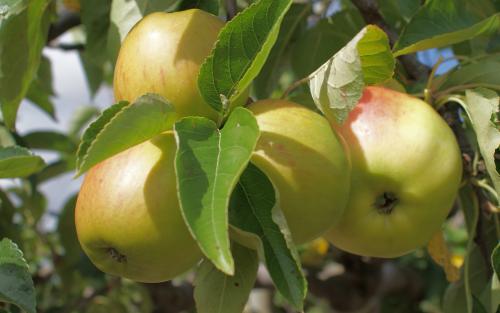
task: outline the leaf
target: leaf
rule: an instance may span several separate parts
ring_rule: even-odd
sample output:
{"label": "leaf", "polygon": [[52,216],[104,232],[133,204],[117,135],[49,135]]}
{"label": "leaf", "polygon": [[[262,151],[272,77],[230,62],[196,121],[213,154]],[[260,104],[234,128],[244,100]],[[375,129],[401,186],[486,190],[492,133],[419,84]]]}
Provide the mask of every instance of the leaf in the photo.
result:
{"label": "leaf", "polygon": [[24,260],[22,251],[18,248],[16,244],[9,239],[5,238],[0,243],[0,301],[2,301],[14,304],[29,313],[36,313],[36,296],[33,282],[26,261]]}
{"label": "leaf", "polygon": [[219,13],[219,1],[221,0],[182,0],[180,6],[179,5],[179,10],[185,10],[195,8],[208,12],[214,15],[218,15]]}
{"label": "leaf", "polygon": [[43,168],[45,164],[42,158],[38,156],[33,155],[28,149],[22,147],[16,146],[12,146],[8,147],[0,147],[0,178],[8,178],[25,177],[37,172]]}
{"label": "leaf", "polygon": [[32,1],[24,0],[13,0],[8,2],[0,7],[0,103],[5,124],[10,128],[14,128],[18,108],[21,101],[26,95],[40,62],[42,48],[44,47],[48,33],[50,10],[48,9],[51,1],[47,0]]}
{"label": "leaf", "polygon": [[104,64],[107,60],[107,55],[105,52],[107,48],[107,35],[110,24],[111,1],[93,0],[81,0],[81,19],[85,29],[86,39],[85,49],[82,53],[82,61],[87,74],[86,76],[92,96],[96,93],[102,81],[103,75],[102,73]]}
{"label": "leaf", "polygon": [[266,175],[253,164],[249,164],[242,176],[232,195],[230,205],[230,224],[244,231],[257,235],[262,241],[265,262],[272,279],[278,290],[297,310],[302,310],[307,288],[307,284],[301,269],[299,258],[294,246],[285,220],[276,204],[277,196],[274,187]]}
{"label": "leaf", "polygon": [[454,282],[460,280],[460,275],[459,270],[451,261],[452,256],[446,244],[442,231],[439,231],[432,237],[427,246],[427,250],[434,261],[444,269],[446,277],[449,282]]}
{"label": "leaf", "polygon": [[63,207],[59,216],[58,220],[57,229],[62,247],[64,248],[64,261],[65,265],[75,265],[79,260],[81,256],[82,252],[80,245],[77,238],[75,222],[75,209],[76,205],[77,195],[72,195],[66,202]]}
{"label": "leaf", "polygon": [[398,31],[399,31],[410,21],[412,17],[419,8],[421,1],[419,0],[378,0],[379,11],[382,16],[386,22]]}
{"label": "leaf", "polygon": [[178,147],[175,160],[179,199],[182,213],[187,225],[202,251],[214,264],[218,269],[229,275],[234,274],[234,265],[229,246],[228,225],[228,206],[231,193],[245,167],[249,161],[260,134],[256,119],[249,110],[237,107],[229,117],[222,131],[218,130],[214,122],[206,118],[200,117],[186,117],[177,122],[174,127],[176,140]]}
{"label": "leaf", "polygon": [[196,274],[194,296],[198,313],[230,313],[243,312],[246,303],[250,292],[254,285],[256,278],[259,261],[256,251],[244,247],[236,243],[233,243],[232,250],[235,262],[235,272],[233,276],[229,276],[217,270],[209,260],[205,259],[201,264]]}
{"label": "leaf", "polygon": [[496,14],[488,17],[478,14],[474,14],[475,1],[459,0],[429,0],[421,7],[404,29],[394,47],[394,55],[398,56],[411,53],[425,49],[442,47],[470,39],[482,33],[496,29],[500,26],[500,14]]}
{"label": "leaf", "polygon": [[16,145],[16,142],[14,137],[9,130],[5,127],[1,125],[0,126],[0,146],[4,147]]}
{"label": "leaf", "polygon": [[489,59],[479,61],[481,62],[469,64],[455,70],[448,75],[441,86],[438,87],[439,90],[444,90],[453,87],[472,84],[498,85],[500,89],[500,77],[497,70],[500,66],[500,59]]}
{"label": "leaf", "polygon": [[[280,77],[283,72],[287,54],[292,40],[300,28],[301,25],[306,23],[308,17],[311,11],[311,5],[307,3],[294,3],[284,17],[278,37],[261,71],[255,79],[253,84],[256,95],[260,99],[264,99],[270,96],[277,85]],[[308,38],[305,34],[303,37]]]}
{"label": "leaf", "polygon": [[492,266],[497,276],[497,279],[500,280],[500,242],[495,248],[492,253],[491,258]]}
{"label": "leaf", "polygon": [[176,119],[176,115],[171,104],[167,102],[160,96],[153,94],[149,94],[139,97],[132,105],[125,102],[121,102],[112,106],[103,112],[100,117],[87,128],[83,135],[82,140],[77,155],[77,175],[80,175],[98,163],[118,153],[147,140],[156,135],[170,129]]}
{"label": "leaf", "polygon": [[76,153],[77,146],[74,141],[62,133],[50,131],[35,131],[27,134],[23,136],[24,143],[31,149],[48,150],[71,154]]}
{"label": "leaf", "polygon": [[70,155],[72,156],[67,156],[63,158],[50,163],[46,166],[40,171],[36,174],[37,182],[40,183],[51,179],[65,173],[70,172],[75,170],[76,160],[76,156]]}
{"label": "leaf", "polygon": [[[476,134],[478,145],[489,175],[498,194],[500,194],[500,175],[496,169],[494,153],[496,149],[500,146],[500,131],[491,121],[491,115],[499,113],[499,97],[495,92],[485,89],[480,88],[473,90],[466,90],[466,101],[462,104],[470,120]],[[497,203],[500,203],[500,199],[497,199]]]}
{"label": "leaf", "polygon": [[308,76],[331,58],[337,52],[342,48],[365,26],[365,22],[357,9],[354,8],[341,11],[327,19],[322,19],[314,26],[309,29],[297,40],[292,49],[291,65],[294,72],[300,78]]}
{"label": "leaf", "polygon": [[472,188],[468,184],[467,186],[462,187],[459,193],[459,205],[464,214],[468,235],[467,251],[463,267],[463,280],[467,312],[472,313],[473,305],[471,281],[473,276],[471,271],[479,269],[470,265],[473,263],[473,251],[475,246],[474,239],[476,232],[478,218],[480,214],[478,200]]}
{"label": "leaf", "polygon": [[78,137],[83,128],[90,123],[90,121],[100,114],[100,110],[96,107],[92,106],[80,106],[76,111],[70,121],[69,125],[68,135],[71,137]]}
{"label": "leaf", "polygon": [[291,0],[258,0],[225,25],[221,31],[212,53],[201,66],[198,78],[198,86],[202,96],[209,105],[219,112],[226,111],[229,107],[227,101],[231,104],[235,100],[239,98],[258,74],[267,58],[278,36],[280,25],[286,13],[292,2]]}
{"label": "leaf", "polygon": [[312,96],[318,108],[329,118],[342,122],[347,116],[350,111],[358,102],[361,97],[364,84],[375,84],[386,80],[392,77],[394,70],[394,59],[390,51],[389,42],[385,33],[378,26],[368,25],[361,31],[343,48],[311,75],[309,84]]}
{"label": "leaf", "polygon": [[110,25],[107,36],[108,50],[109,55],[113,63],[114,64],[118,55],[121,44],[128,33],[134,25],[146,15],[158,11],[165,11],[172,8],[173,5],[176,4],[177,0],[113,0],[111,6],[110,21]]}
{"label": "leaf", "polygon": [[28,91],[26,96],[28,100],[32,102],[46,113],[52,118],[55,119],[55,111],[54,106],[50,98],[54,93],[52,85],[52,79],[51,64],[49,59],[42,56],[40,65],[38,69],[38,72],[31,84]]}

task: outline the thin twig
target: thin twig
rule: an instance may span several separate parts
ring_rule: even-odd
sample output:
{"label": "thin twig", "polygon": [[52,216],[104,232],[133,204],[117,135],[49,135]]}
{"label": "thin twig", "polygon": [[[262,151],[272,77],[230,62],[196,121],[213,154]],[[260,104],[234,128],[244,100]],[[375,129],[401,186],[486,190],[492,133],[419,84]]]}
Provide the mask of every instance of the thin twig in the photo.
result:
{"label": "thin twig", "polygon": [[471,84],[466,84],[454,86],[441,91],[436,93],[435,98],[438,99],[446,95],[455,91],[459,91],[460,90],[473,88],[482,87],[498,90],[500,90],[500,85],[495,84],[481,83],[469,83]]}
{"label": "thin twig", "polygon": [[237,14],[238,9],[237,6],[236,0],[226,0],[226,8],[228,21],[235,17]]}
{"label": "thin twig", "polygon": [[281,99],[285,99],[290,93],[301,85],[306,83],[310,81],[310,77],[308,76],[296,81],[289,86],[282,95],[281,98]]}

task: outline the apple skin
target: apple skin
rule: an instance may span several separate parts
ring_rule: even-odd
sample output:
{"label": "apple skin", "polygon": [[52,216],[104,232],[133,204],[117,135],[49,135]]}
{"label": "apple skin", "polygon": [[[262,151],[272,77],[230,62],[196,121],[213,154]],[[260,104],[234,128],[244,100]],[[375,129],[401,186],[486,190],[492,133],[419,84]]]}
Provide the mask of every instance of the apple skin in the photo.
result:
{"label": "apple skin", "polygon": [[400,256],[426,244],[440,228],[451,208],[456,197],[462,175],[461,153],[453,132],[431,106],[421,100],[399,92],[379,87],[368,87],[356,107],[350,113],[345,124],[333,126],[344,139],[349,147],[352,164],[351,192],[349,202],[341,221],[327,233],[326,238],[338,248],[358,255],[387,258]]}
{"label": "apple skin", "polygon": [[[175,108],[179,118],[192,115],[208,117],[216,122],[219,114],[204,101],[198,89],[197,80],[200,67],[210,53],[220,31],[224,24],[219,18],[204,11],[196,9],[171,13],[157,12],[146,16],[134,26],[124,40],[120,49],[114,72],[114,94],[116,100],[125,100],[131,102],[145,93],[157,93],[170,101]],[[240,102],[246,100],[245,94]]]}
{"label": "apple skin", "polygon": [[300,244],[316,239],[322,235],[340,219],[348,200],[350,181],[350,163],[340,140],[324,117],[298,104],[284,100],[264,100],[253,103],[248,108],[255,114],[261,133],[256,149],[250,160],[268,176],[277,190],[280,207],[283,212],[295,243]]}
{"label": "apple skin", "polygon": [[201,259],[202,254],[185,225],[178,202],[174,166],[176,147],[175,139],[172,132],[166,132],[116,155],[98,164],[89,171],[85,178],[78,197],[75,213],[77,235],[83,249],[95,265],[104,272],[142,282],[159,282],[169,280],[190,269]]}

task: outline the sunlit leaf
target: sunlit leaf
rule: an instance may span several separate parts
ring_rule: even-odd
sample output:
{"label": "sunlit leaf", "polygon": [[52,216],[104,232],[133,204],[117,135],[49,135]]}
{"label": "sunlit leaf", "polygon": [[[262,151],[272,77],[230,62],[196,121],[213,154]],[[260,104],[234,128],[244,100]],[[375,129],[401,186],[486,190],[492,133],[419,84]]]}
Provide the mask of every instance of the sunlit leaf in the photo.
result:
{"label": "sunlit leaf", "polygon": [[210,56],[205,61],[201,67],[198,79],[198,85],[201,93],[206,102],[219,112],[226,110],[230,104],[240,97],[258,74],[263,66],[277,38],[283,18],[291,4],[292,0],[258,0],[225,25],[219,35],[218,40]]}
{"label": "sunlit leaf", "polygon": [[230,245],[228,231],[228,206],[231,193],[248,162],[255,147],[260,134],[255,117],[249,110],[242,108],[237,108],[232,113],[220,132],[213,121],[202,117],[186,117],[177,122],[174,127],[178,149],[175,160],[180,204],[184,218],[190,230],[204,254],[211,260],[218,269],[229,275],[234,273],[234,265],[230,250]]}
{"label": "sunlit leaf", "polygon": [[14,128],[18,108],[21,101],[26,95],[31,83],[40,63],[42,49],[46,43],[50,19],[50,5],[51,1],[47,0],[30,1],[26,0],[13,0],[1,5],[0,17],[0,103],[5,123],[10,128]]}
{"label": "sunlit leaf", "polygon": [[377,26],[369,25],[360,32],[343,48],[311,75],[309,84],[312,96],[317,106],[328,118],[343,121],[358,102],[361,97],[365,84],[376,84],[392,77],[394,70],[394,59],[390,50],[387,35]]}
{"label": "sunlit leaf", "polygon": [[78,151],[77,167],[78,175],[80,175],[98,163],[124,150],[147,140],[154,136],[172,128],[173,123],[177,119],[173,106],[164,99],[157,95],[151,94],[139,97],[134,103],[121,102],[105,110],[97,120],[91,124],[84,133]]}

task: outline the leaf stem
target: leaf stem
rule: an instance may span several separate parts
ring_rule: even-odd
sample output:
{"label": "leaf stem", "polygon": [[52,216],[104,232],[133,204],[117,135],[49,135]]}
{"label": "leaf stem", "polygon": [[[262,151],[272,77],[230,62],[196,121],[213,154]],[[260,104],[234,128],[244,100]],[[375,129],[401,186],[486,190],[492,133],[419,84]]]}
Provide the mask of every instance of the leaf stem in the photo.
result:
{"label": "leaf stem", "polygon": [[281,99],[285,99],[290,93],[301,85],[306,83],[310,81],[310,77],[308,76],[296,81],[289,86],[285,91],[280,98]]}
{"label": "leaf stem", "polygon": [[444,61],[443,57],[441,55],[434,65],[428,77],[428,79],[425,90],[424,91],[424,101],[428,103],[431,103],[432,99],[433,85],[434,78],[437,70]]}
{"label": "leaf stem", "polygon": [[474,185],[483,189],[489,193],[496,199],[496,200],[498,204],[499,200],[498,194],[494,188],[489,185],[485,179],[483,179],[479,180],[475,178],[471,178],[471,183]]}

